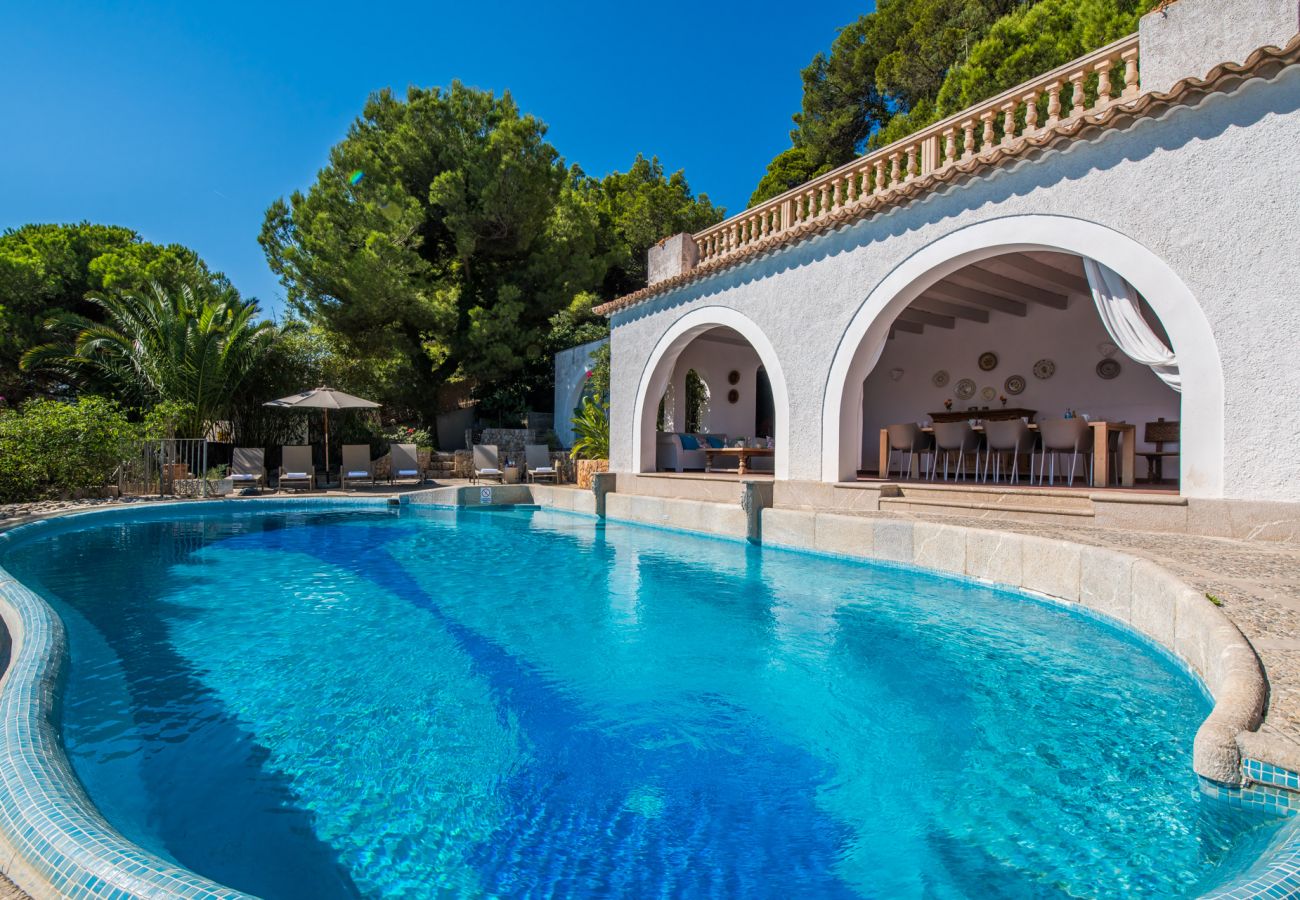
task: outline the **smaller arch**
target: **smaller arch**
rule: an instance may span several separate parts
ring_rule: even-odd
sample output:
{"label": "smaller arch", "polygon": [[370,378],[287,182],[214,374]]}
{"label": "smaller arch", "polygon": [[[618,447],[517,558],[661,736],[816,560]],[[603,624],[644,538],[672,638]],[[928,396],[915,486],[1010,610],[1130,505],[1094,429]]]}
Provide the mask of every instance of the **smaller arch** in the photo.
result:
{"label": "smaller arch", "polygon": [[683,399],[684,403],[684,430],[688,432],[695,432],[702,431],[700,418],[707,413],[709,403],[712,397],[712,391],[707,381],[696,369],[692,368],[686,372],[686,395]]}
{"label": "smaller arch", "polygon": [[775,408],[775,443],[774,470],[776,478],[787,478],[789,469],[789,414],[787,384],[774,347],[763,331],[752,319],[729,307],[710,306],[695,309],[683,315],[666,330],[647,359],[638,384],[634,408],[634,430],[632,452],[632,471],[637,472],[654,471],[656,457],[655,436],[655,414],[679,355],[695,338],[715,328],[728,328],[740,334],[755,351],[770,380]]}

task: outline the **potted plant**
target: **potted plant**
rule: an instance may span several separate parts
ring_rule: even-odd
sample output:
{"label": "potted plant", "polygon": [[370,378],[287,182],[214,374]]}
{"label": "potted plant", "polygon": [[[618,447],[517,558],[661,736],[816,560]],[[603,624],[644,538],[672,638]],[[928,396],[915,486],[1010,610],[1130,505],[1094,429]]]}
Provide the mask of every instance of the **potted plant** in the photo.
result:
{"label": "potted plant", "polygon": [[230,495],[234,489],[233,479],[228,476],[228,466],[220,465],[209,469],[206,475],[206,480],[209,485],[209,489],[212,495],[222,497]]}
{"label": "potted plant", "polygon": [[609,422],[608,411],[600,395],[595,395],[585,398],[572,422],[576,438],[570,456],[577,461],[576,480],[579,488],[590,488],[593,473],[609,471]]}

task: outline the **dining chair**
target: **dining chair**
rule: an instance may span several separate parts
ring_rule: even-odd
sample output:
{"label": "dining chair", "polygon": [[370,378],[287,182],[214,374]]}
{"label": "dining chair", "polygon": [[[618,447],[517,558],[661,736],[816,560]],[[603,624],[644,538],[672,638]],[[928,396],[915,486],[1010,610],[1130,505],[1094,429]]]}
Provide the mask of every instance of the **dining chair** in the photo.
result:
{"label": "dining chair", "polygon": [[1071,454],[1069,485],[1073,486],[1079,455],[1086,455],[1088,459],[1088,483],[1092,484],[1093,464],[1093,445],[1092,430],[1087,421],[1078,417],[1065,419],[1050,419],[1039,422],[1039,431],[1042,443],[1039,466],[1038,484],[1043,484],[1044,471],[1049,455],[1051,459],[1049,483],[1054,482],[1056,456],[1067,453]]}
{"label": "dining chair", "polygon": [[895,453],[900,453],[900,464],[903,462],[903,455],[906,455],[905,467],[900,465],[900,474],[904,478],[910,478],[914,457],[918,454],[922,455],[921,473],[925,473],[924,458],[925,454],[932,454],[934,441],[932,435],[925,432],[915,423],[887,425],[889,448],[885,474],[887,478],[893,467],[893,458]]}
{"label": "dining chair", "polygon": [[975,474],[978,476],[981,439],[968,422],[956,422],[952,423],[935,423],[934,428],[935,451],[932,455],[930,478],[935,480],[939,455],[943,454],[944,464],[944,480],[948,481],[949,459],[952,453],[958,454],[953,478],[960,480],[965,469],[966,454],[975,453]]}
{"label": "dining chair", "polygon": [[1037,437],[1021,418],[1007,421],[989,421],[984,424],[985,447],[983,481],[987,482],[991,460],[993,471],[993,479],[995,483],[999,481],[1001,474],[1001,460],[1004,454],[1010,453],[1010,471],[1007,482],[1013,484],[1018,483],[1018,473],[1021,454],[1028,454],[1030,478],[1032,483],[1034,455]]}

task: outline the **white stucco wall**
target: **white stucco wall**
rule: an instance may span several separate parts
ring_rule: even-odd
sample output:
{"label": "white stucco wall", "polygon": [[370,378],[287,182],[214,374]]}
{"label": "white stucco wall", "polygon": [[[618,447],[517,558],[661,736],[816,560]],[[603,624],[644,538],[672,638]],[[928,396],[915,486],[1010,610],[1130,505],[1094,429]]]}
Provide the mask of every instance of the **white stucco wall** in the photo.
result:
{"label": "white stucco wall", "polygon": [[[1102,380],[1094,370],[1101,357],[1097,344],[1110,340],[1091,301],[1074,297],[1065,311],[1030,304],[1025,318],[992,312],[989,324],[959,320],[953,329],[926,327],[924,334],[900,333],[888,342],[881,359],[866,380],[863,398],[862,467],[873,470],[877,464],[879,429],[895,422],[923,422],[928,412],[942,410],[944,399],[952,399],[956,410],[975,405],[999,408],[999,399],[983,400],[979,393],[968,402],[957,399],[954,392],[958,380],[971,377],[980,389],[991,387],[1001,396],[1007,376],[1021,375],[1027,387],[1019,396],[1007,395],[1008,405],[1037,410],[1040,419],[1061,417],[1067,408],[1094,418],[1136,423],[1139,450],[1149,446],[1141,441],[1143,423],[1162,417],[1175,421],[1179,414],[1179,397],[1147,368],[1115,353],[1122,370],[1114,380]],[[1054,376],[1044,381],[1031,373],[1035,361],[1050,358],[1056,365]],[[998,355],[998,366],[991,372],[981,372],[976,360],[984,350]],[[941,368],[951,376],[946,387],[935,387],[931,377]],[[896,382],[889,375],[896,368],[904,371]],[[1139,476],[1145,471],[1139,461]]]}
{"label": "white stucco wall", "polygon": [[[1197,106],[1170,112],[946,189],[907,206],[710,277],[613,315],[612,468],[633,470],[638,391],[656,347],[679,319],[709,309],[732,311],[755,323],[787,377],[789,448],[783,477],[814,480],[836,477],[825,469],[822,414],[833,361],[852,320],[878,285],[926,247],[978,225],[1004,221],[1019,237],[1013,249],[1066,249],[1041,240],[1040,217],[1114,233],[1110,264],[1136,284],[1160,314],[1177,351],[1207,363],[1216,353],[1221,363],[1221,397],[1209,386],[1197,396],[1222,416],[1222,431],[1199,442],[1201,455],[1215,459],[1215,471],[1184,473],[1184,491],[1195,495],[1300,500],[1300,457],[1290,453],[1300,404],[1300,377],[1295,366],[1300,332],[1300,203],[1296,192],[1300,176],[1300,69],[1292,67],[1271,81],[1253,80],[1229,95],[1210,95]],[[1194,320],[1202,322],[1209,339],[1179,347],[1180,336],[1196,333]],[[1190,419],[1207,417],[1185,405],[1181,415],[1186,433]]]}
{"label": "white stucco wall", "polygon": [[554,429],[563,447],[571,447],[575,436],[572,427],[572,412],[579,402],[586,383],[588,367],[591,363],[591,356],[600,347],[607,343],[608,339],[602,339],[563,350],[554,356]]}
{"label": "white stucco wall", "polygon": [[1178,81],[1188,76],[1203,77],[1214,67],[1224,63],[1242,64],[1257,48],[1265,46],[1283,47],[1300,29],[1300,0],[1179,0],[1163,10],[1144,16],[1140,23],[1140,41],[1142,50],[1141,84],[1144,90],[1167,91]]}

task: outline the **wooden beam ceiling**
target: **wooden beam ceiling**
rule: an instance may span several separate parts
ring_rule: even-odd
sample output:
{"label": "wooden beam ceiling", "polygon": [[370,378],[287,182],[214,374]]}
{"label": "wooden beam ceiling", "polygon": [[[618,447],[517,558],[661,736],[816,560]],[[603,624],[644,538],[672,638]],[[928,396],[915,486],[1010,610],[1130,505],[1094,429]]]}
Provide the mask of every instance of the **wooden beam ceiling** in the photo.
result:
{"label": "wooden beam ceiling", "polygon": [[923,296],[936,298],[940,300],[967,304],[1022,317],[1027,315],[1027,307],[1025,303],[983,291],[958,285],[945,281],[928,288]]}
{"label": "wooden beam ceiling", "polygon": [[1003,271],[1014,270],[1016,280],[1026,280],[1038,287],[1050,290],[1062,290],[1073,295],[1085,295],[1090,293],[1086,279],[1082,274],[1074,275],[1061,269],[1024,254],[1007,254],[986,261],[977,265],[982,268],[986,266],[1003,267]]}
{"label": "wooden beam ceiling", "polygon": [[1090,292],[1079,258],[1068,254],[1036,251],[1004,254],[962,268],[928,288],[897,317],[890,331],[891,338],[898,332],[922,334],[926,325],[953,329],[958,319],[987,325],[993,311],[1024,318],[1030,304],[1056,310],[1066,310],[1072,297],[1088,297]]}
{"label": "wooden beam ceiling", "polygon": [[950,329],[955,328],[955,317],[936,314],[910,306],[899,313],[899,317],[905,321],[913,322],[923,325],[930,325]]}
{"label": "wooden beam ceiling", "polygon": [[981,323],[989,323],[989,313],[987,309],[949,302],[924,295],[911,303],[911,308]]}
{"label": "wooden beam ceiling", "polygon": [[1048,291],[975,265],[953,273],[948,280],[959,285],[1003,296],[1012,299],[1029,303],[1034,303],[1061,310],[1068,308],[1068,295]]}

